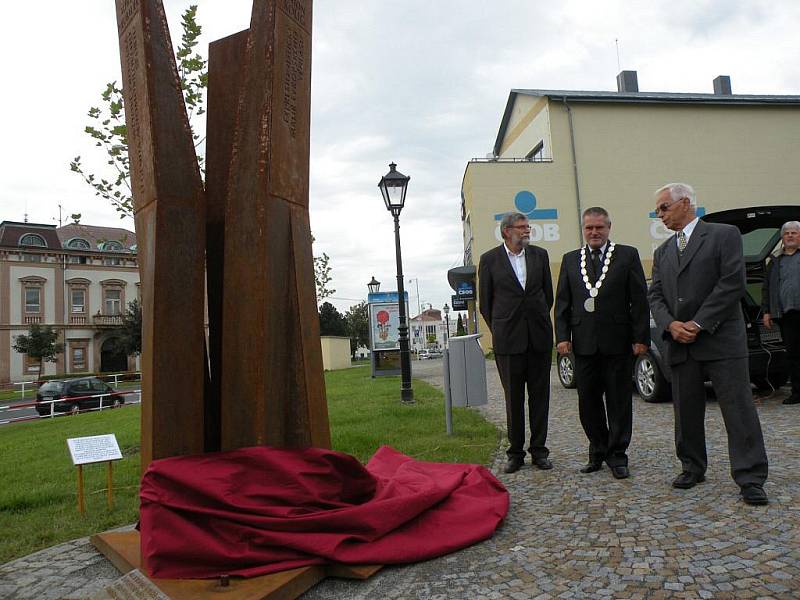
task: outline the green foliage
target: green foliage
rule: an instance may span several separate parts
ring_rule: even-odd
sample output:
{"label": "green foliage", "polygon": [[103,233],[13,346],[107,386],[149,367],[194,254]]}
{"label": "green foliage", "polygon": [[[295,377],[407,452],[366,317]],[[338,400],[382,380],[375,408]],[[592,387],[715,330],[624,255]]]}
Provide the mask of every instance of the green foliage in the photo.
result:
{"label": "green foliage", "polygon": [[126,310],[122,317],[122,323],[120,327],[116,332],[117,336],[116,343],[119,349],[127,356],[141,354],[142,310],[137,298],[132,301],[129,302]]}
{"label": "green foliage", "polygon": [[28,335],[23,334],[15,337],[13,346],[14,350],[31,358],[39,361],[39,378],[41,374],[43,362],[55,362],[57,355],[63,352],[64,348],[63,344],[57,343],[58,333],[52,326],[42,326],[38,324],[32,324],[29,329]]}
{"label": "green foliage", "polygon": [[466,335],[466,332],[463,320],[461,314],[459,314],[458,317],[457,321],[456,336],[461,336]]}
{"label": "green foliage", "polygon": [[[114,81],[107,84],[101,95],[101,104],[88,110],[89,123],[84,131],[105,154],[102,171],[106,175],[98,175],[83,164],[81,156],[76,156],[70,163],[70,169],[82,177],[85,182],[94,189],[96,195],[109,202],[122,218],[134,215],[130,178],[127,131],[124,113],[123,91]],[[195,51],[202,28],[196,21],[197,5],[192,5],[183,13],[181,42],[176,53],[176,60],[180,82],[191,127],[192,116],[204,114],[205,92],[208,80],[207,69],[207,60]],[[192,135],[196,149],[204,141],[192,129]],[[202,169],[203,158],[198,154],[198,161]]]}
{"label": "green foliage", "polygon": [[[0,427],[0,455],[15,458],[0,462],[0,564],[56,544],[135,522],[138,517],[139,450],[141,409],[139,405],[127,405],[120,409],[82,414],[77,417],[60,417]],[[353,455],[364,463],[381,445],[388,445],[419,460],[461,463],[488,464],[499,443],[498,431],[471,408],[453,408],[454,435],[445,434],[442,392],[423,382],[413,381],[416,405],[408,406],[399,402],[400,377],[371,378],[369,368],[358,367],[325,373],[329,415],[334,449]],[[83,517],[77,512],[75,467],[71,463],[65,439],[107,433],[115,433],[124,458],[114,464],[114,509],[106,508],[105,471],[103,464],[84,467],[87,510]]]}
{"label": "green foliage", "polygon": [[431,345],[435,345],[437,341],[436,335],[434,334],[428,334],[426,338],[428,344]]}
{"label": "green foliage", "polygon": [[344,316],[329,302],[324,302],[320,307],[319,315],[320,321],[320,335],[327,336],[348,336],[347,323]]}
{"label": "green foliage", "polygon": [[350,340],[351,356],[354,357],[356,351],[359,346],[367,346],[369,342],[369,328],[368,305],[364,300],[358,304],[351,306],[345,314],[345,319]]}

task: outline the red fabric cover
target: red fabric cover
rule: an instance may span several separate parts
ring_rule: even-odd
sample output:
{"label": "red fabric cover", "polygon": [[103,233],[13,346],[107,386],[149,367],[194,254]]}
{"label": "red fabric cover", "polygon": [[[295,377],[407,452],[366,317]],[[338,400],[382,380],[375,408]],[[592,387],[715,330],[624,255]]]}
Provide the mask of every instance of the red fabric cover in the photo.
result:
{"label": "red fabric cover", "polygon": [[299,450],[253,447],[228,452],[162,459],[151,463],[142,480],[140,521],[141,547],[149,575],[161,578],[210,578],[226,574],[250,577],[305,566],[335,562],[354,564],[385,564],[418,561],[449,553],[490,537],[508,513],[509,497],[505,487],[483,466],[416,461],[384,445],[364,467],[353,456],[317,448]]}

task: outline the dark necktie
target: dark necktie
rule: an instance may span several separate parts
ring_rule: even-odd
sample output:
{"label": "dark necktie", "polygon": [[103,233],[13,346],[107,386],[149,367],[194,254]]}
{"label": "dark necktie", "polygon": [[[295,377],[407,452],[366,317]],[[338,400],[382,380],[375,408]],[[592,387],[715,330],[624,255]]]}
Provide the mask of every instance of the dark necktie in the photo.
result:
{"label": "dark necktie", "polygon": [[594,272],[594,278],[595,282],[598,280],[601,274],[601,260],[600,262],[601,250],[599,249],[592,249],[592,265]]}

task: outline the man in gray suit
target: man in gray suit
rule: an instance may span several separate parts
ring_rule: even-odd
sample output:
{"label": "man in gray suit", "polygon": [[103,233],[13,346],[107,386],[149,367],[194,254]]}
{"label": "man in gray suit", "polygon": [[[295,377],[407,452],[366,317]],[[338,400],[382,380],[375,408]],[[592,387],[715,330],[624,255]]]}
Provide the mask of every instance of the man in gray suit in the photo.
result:
{"label": "man in gray suit", "polygon": [[653,317],[667,344],[667,359],[671,367],[675,425],[676,452],[684,471],[671,483],[675,488],[688,489],[704,481],[707,464],[704,423],[705,407],[704,381],[710,380],[715,390],[728,436],[728,447],[732,477],[741,489],[741,495],[747,504],[767,504],[768,500],[763,488],[769,470],[759,419],[753,401],[750,386],[745,325],[740,304],[745,292],[746,283],[741,235],[732,225],[706,223],[697,219],[695,192],[689,185],[673,182],[656,191],[656,214],[667,228],[677,232],[655,250],[651,285],[648,295]]}

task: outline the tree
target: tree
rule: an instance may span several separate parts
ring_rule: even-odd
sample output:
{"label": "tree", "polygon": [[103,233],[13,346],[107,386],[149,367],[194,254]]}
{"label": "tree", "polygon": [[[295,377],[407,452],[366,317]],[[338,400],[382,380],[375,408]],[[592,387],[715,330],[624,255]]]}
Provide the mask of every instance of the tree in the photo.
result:
{"label": "tree", "polygon": [[351,356],[355,357],[356,350],[360,346],[367,346],[369,342],[369,324],[368,307],[367,302],[363,301],[358,304],[351,306],[349,310],[345,313],[345,318],[350,339]]}
{"label": "tree", "polygon": [[[133,202],[130,182],[127,131],[124,115],[123,91],[115,81],[107,84],[101,95],[102,104],[98,107],[91,107],[88,112],[90,122],[84,130],[105,153],[104,159],[109,168],[110,175],[97,175],[84,166],[80,156],[76,156],[70,164],[70,169],[82,177],[85,182],[95,190],[95,194],[108,201],[123,218],[133,216]],[[195,133],[191,118],[205,114],[205,91],[208,83],[207,60],[196,49],[203,28],[196,22],[197,6],[192,4],[183,13],[181,42],[176,53],[176,63],[196,149],[205,140]],[[328,254],[313,258],[316,290],[318,303],[333,295],[337,291],[327,287],[332,280]],[[199,153],[197,157],[202,171],[203,157]],[[80,213],[72,216],[80,219]]]}
{"label": "tree", "polygon": [[437,341],[436,335],[432,333],[427,335],[427,343],[429,346],[432,345],[436,345]]}
{"label": "tree", "polygon": [[466,335],[466,332],[463,320],[461,314],[458,315],[457,323],[456,336],[461,336]]}
{"label": "tree", "polygon": [[[105,163],[111,167],[104,169],[112,175],[101,176],[85,169],[80,156],[76,156],[70,164],[70,169],[79,175],[95,190],[95,194],[108,201],[120,214],[120,218],[133,216],[133,208],[129,172],[127,129],[124,116],[123,93],[115,81],[107,84],[101,95],[102,104],[98,107],[91,107],[88,112],[90,122],[84,130],[105,153]],[[176,53],[178,72],[191,127],[192,116],[204,114],[205,92],[208,80],[207,60],[195,50],[203,28],[196,23],[197,5],[191,5],[182,15],[182,37]],[[203,141],[192,126],[192,135],[196,149]],[[203,161],[202,156],[198,156],[198,161],[202,168]]]}
{"label": "tree", "polygon": [[56,342],[59,333],[51,326],[42,326],[38,324],[32,324],[27,335],[23,335],[16,336],[13,347],[15,351],[26,355],[30,358],[38,360],[39,364],[39,370],[37,379],[41,379],[43,362],[56,362],[56,355],[63,353],[64,345]]}
{"label": "tree", "polygon": [[324,336],[347,336],[347,324],[344,317],[330,302],[324,302],[320,307],[319,317],[320,319],[320,334]]}
{"label": "tree", "polygon": [[[325,252],[322,255],[313,257],[315,286],[316,290],[317,302],[321,303],[334,294],[336,290],[327,286],[332,282],[331,269],[329,262],[329,257]],[[316,241],[313,235],[311,237],[312,244]]]}
{"label": "tree", "polygon": [[118,331],[118,337],[116,340],[117,347],[120,351],[124,352],[126,356],[139,355],[141,351],[142,311],[138,299],[134,299],[133,301],[129,302],[126,311],[122,316],[122,324]]}

